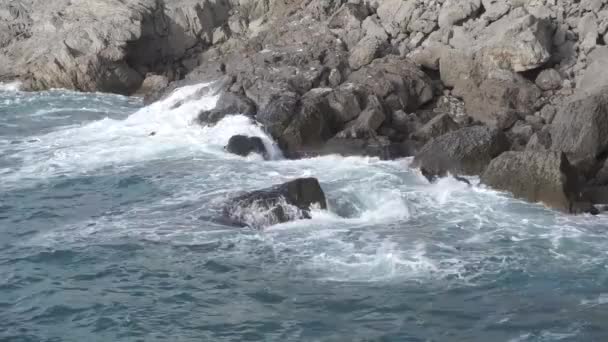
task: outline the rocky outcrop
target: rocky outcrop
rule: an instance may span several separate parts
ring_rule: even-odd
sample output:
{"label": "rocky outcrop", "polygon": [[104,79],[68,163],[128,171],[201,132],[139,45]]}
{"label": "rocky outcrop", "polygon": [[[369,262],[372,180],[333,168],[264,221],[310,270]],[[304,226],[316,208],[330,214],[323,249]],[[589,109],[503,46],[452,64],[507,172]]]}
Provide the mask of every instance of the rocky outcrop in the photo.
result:
{"label": "rocky outcrop", "polygon": [[483,172],[492,159],[509,149],[509,142],[504,133],[487,127],[479,126],[473,126],[460,129],[446,134],[432,140],[422,147],[415,157],[412,166],[419,168],[426,177],[431,179],[437,176],[445,176],[448,172],[453,174],[464,175],[478,175]]}
{"label": "rocky outcrop", "polygon": [[481,177],[482,183],[498,190],[508,191],[516,197],[533,202],[541,202],[550,207],[569,213],[593,212],[595,211],[588,200],[580,196],[583,189],[579,181],[579,176],[576,170],[569,162],[565,154],[559,152],[539,151],[527,151],[523,152],[505,152],[491,162]]}
{"label": "rocky outcrop", "polygon": [[225,147],[226,151],[234,154],[246,157],[252,153],[256,153],[265,158],[265,160],[268,156],[268,154],[264,144],[261,138],[257,137],[253,137],[241,135],[235,135],[230,138],[227,145]]}
{"label": "rocky outcrop", "polygon": [[316,206],[321,209],[327,209],[327,204],[325,195],[317,179],[313,178],[301,178],[279,185],[266,189],[250,192],[236,197],[228,201],[223,210],[223,215],[235,223],[241,225],[256,228],[263,228],[272,225],[289,221],[301,219],[309,219],[311,207]]}
{"label": "rocky outcrop", "polygon": [[571,162],[587,170],[593,166],[597,158],[608,150],[608,88],[604,87],[597,90],[591,94],[584,92],[571,98],[558,112],[553,121],[551,126],[552,150],[565,152]]}

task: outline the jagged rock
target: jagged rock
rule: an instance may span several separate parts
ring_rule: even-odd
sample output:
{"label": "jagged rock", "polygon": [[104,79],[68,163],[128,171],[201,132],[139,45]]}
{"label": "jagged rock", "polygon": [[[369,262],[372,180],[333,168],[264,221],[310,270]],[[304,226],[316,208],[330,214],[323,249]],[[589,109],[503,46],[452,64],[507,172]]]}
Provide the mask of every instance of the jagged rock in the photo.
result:
{"label": "jagged rock", "polygon": [[551,149],[552,141],[550,131],[550,126],[545,126],[545,127],[531,136],[526,146],[526,150],[530,150],[533,151],[538,150],[543,151]]}
{"label": "jagged rock", "polygon": [[502,71],[498,74],[492,75],[478,83],[473,79],[466,79],[458,81],[454,90],[454,94],[463,98],[467,114],[473,118],[493,127],[504,129],[508,129],[518,120],[534,113],[536,103],[541,95],[541,91],[531,82],[524,78],[520,75],[506,71]]}
{"label": "jagged rock", "polygon": [[256,153],[260,155],[265,158],[267,158],[267,151],[261,138],[257,137],[253,137],[241,135],[235,135],[230,138],[225,148],[228,152],[245,157],[252,153]]}
{"label": "jagged rock", "polygon": [[544,105],[540,112],[540,115],[547,124],[551,124],[557,112],[557,110],[555,106],[551,105]]}
{"label": "jagged rock", "polygon": [[499,19],[507,13],[510,9],[510,5],[507,1],[501,0],[481,0],[482,4],[485,9],[484,17],[485,17],[491,22],[495,21]]}
{"label": "jagged rock", "polygon": [[509,142],[504,133],[487,127],[477,126],[473,126],[460,129],[446,134],[432,140],[425,144],[417,154],[412,165],[420,168],[423,173],[429,177],[440,176],[445,176],[448,172],[461,175],[478,175],[482,173],[491,160],[509,148]]}
{"label": "jagged rock", "polygon": [[474,65],[473,56],[468,52],[460,50],[446,48],[441,51],[441,55],[439,61],[439,67],[441,80],[446,87],[453,88],[458,81],[469,79],[473,73]]}
{"label": "jagged rock", "polygon": [[608,65],[608,47],[604,46],[598,46],[588,56],[588,67],[583,71],[582,76],[577,84],[578,92],[582,91],[593,92],[597,89],[608,85],[608,68],[605,67]]}
{"label": "jagged rock", "polygon": [[448,0],[444,2],[440,12],[439,11],[438,23],[440,28],[444,28],[456,25],[476,14],[481,8],[481,0]]}
{"label": "jagged rock", "polygon": [[554,90],[560,88],[562,84],[562,78],[558,71],[554,69],[546,69],[541,71],[537,77],[535,83],[540,89],[545,90]]}
{"label": "jagged rock", "polygon": [[329,89],[313,89],[301,97],[299,107],[286,129],[277,137],[279,144],[288,156],[297,155],[304,147],[313,146],[320,146],[336,133],[336,128],[332,125],[336,120],[333,116],[327,114],[333,114],[330,107],[326,96],[333,90]]}
{"label": "jagged rock", "polygon": [[224,207],[223,212],[224,216],[228,218],[237,224],[257,228],[263,228],[276,224],[299,219],[310,219],[310,214],[311,206],[316,205],[321,209],[327,209],[327,204],[325,195],[317,179],[313,178],[301,178],[279,185],[266,189],[250,192],[231,199]]}
{"label": "jagged rock", "polygon": [[354,120],[358,117],[362,110],[361,108],[362,102],[359,98],[358,90],[356,86],[350,83],[345,83],[330,93],[327,97],[329,106],[333,111],[336,122],[335,121],[336,126],[340,127],[344,126],[347,122]]}
{"label": "jagged rock", "polygon": [[580,196],[582,189],[577,171],[568,161],[564,153],[545,151],[535,151],[515,152],[511,151],[502,154],[491,162],[481,177],[482,183],[498,190],[509,191],[516,197],[532,202],[542,202],[548,206],[569,213],[591,212],[593,208],[589,201]]}
{"label": "jagged rock", "polygon": [[273,95],[266,106],[259,111],[256,115],[256,120],[262,124],[271,135],[278,140],[290,123],[298,108],[299,104],[299,98],[297,94],[289,92]]}
{"label": "jagged rock", "polygon": [[349,123],[344,130],[337,134],[337,138],[367,138],[376,136],[376,131],[382,124],[386,118],[380,100],[374,95],[370,95],[367,100],[367,106],[360,114],[357,119]]}
{"label": "jagged rock", "polygon": [[375,60],[371,63],[354,72],[348,77],[348,81],[360,85],[370,93],[384,100],[385,104],[392,110],[398,110],[403,109],[410,112],[415,110],[420,106],[430,101],[433,97],[433,90],[431,81],[427,75],[423,72],[413,63],[407,60],[394,56],[389,56],[384,58]]}
{"label": "jagged rock", "polygon": [[[408,57],[418,64],[426,68],[433,70],[439,70],[440,65],[440,61],[443,50],[448,48],[444,45],[439,43],[431,43],[428,45],[420,48],[410,53]],[[448,63],[454,63],[452,61]]]}
{"label": "jagged rock", "polygon": [[430,33],[437,25],[438,8],[430,4],[426,4],[420,0],[383,0],[377,9],[377,14],[386,30],[391,36],[396,36],[400,33],[420,32],[424,34]]}
{"label": "jagged rock", "polygon": [[581,167],[586,170],[594,163],[595,159],[608,149],[608,88],[604,87],[597,90],[592,94],[584,93],[575,96],[559,110],[553,121],[551,126],[552,148],[553,150],[565,152],[569,159],[573,164]]}
{"label": "jagged rock", "polygon": [[414,133],[413,138],[417,140],[423,141],[427,141],[431,139],[442,135],[459,128],[458,124],[451,118],[449,114],[439,114],[433,118],[418,130]]}
{"label": "jagged rock", "polygon": [[227,92],[223,92],[219,98],[216,107],[210,110],[205,110],[198,114],[197,121],[201,124],[214,124],[218,122],[227,115],[237,115],[239,114],[252,117],[256,114],[256,107],[254,102],[250,99],[243,95]]}
{"label": "jagged rock", "polygon": [[169,85],[169,81],[166,76],[151,74],[146,77],[140,87],[134,95],[137,96],[144,96],[144,103],[150,103],[152,97],[159,92],[163,90]]}
{"label": "jagged rock", "polygon": [[3,6],[16,6],[20,9],[16,18],[8,18],[9,22],[17,24],[22,30],[10,32],[0,45],[0,55],[7,56],[11,64],[4,69],[11,70],[11,77],[20,79],[26,88],[32,90],[42,90],[52,88],[64,88],[85,91],[96,91],[131,94],[140,88],[144,75],[150,72],[161,74],[172,74],[171,78],[177,78],[182,69],[175,62],[184,58],[187,53],[197,45],[202,46],[208,34],[212,34],[215,27],[223,25],[228,16],[228,0],[206,1],[185,0],[179,3],[148,0],[69,1],[65,0],[48,1],[42,0],[15,1],[0,4],[0,13]]}
{"label": "jagged rock", "polygon": [[477,54],[483,63],[489,68],[496,68],[512,70],[518,72],[534,69],[546,63],[551,58],[552,33],[553,31],[550,24],[546,20],[541,20],[531,15],[525,15],[521,17],[517,17],[514,15],[509,15],[495,22],[483,30],[483,35],[476,40],[484,45]]}
{"label": "jagged rock", "polygon": [[352,50],[349,59],[349,64],[352,69],[356,70],[372,62],[379,54],[384,44],[384,42],[379,39],[375,37],[364,37]]}

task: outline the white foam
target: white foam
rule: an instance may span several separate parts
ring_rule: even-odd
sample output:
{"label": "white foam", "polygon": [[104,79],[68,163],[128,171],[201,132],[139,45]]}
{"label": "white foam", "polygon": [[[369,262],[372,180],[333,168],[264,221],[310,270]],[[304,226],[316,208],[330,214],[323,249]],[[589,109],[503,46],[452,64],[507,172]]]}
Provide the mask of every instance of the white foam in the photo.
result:
{"label": "white foam", "polygon": [[14,148],[22,148],[13,156],[22,160],[22,166],[4,177],[4,181],[17,181],[24,178],[39,179],[77,172],[85,172],[102,167],[115,165],[126,166],[147,160],[193,156],[206,152],[223,154],[223,148],[233,134],[243,134],[261,137],[269,152],[270,157],[276,159],[281,158],[280,150],[262,129],[247,118],[240,115],[230,116],[219,122],[216,126],[202,128],[193,121],[201,111],[211,109],[215,106],[219,96],[214,91],[212,84],[206,83],[176,89],[168,98],[141,109],[123,120],[104,119],[81,126],[64,128],[45,135],[28,139],[36,142]]}
{"label": "white foam", "polygon": [[22,82],[15,81],[14,82],[4,83],[0,83],[0,93],[1,91],[8,92],[16,92],[20,90],[22,84],[20,83]]}

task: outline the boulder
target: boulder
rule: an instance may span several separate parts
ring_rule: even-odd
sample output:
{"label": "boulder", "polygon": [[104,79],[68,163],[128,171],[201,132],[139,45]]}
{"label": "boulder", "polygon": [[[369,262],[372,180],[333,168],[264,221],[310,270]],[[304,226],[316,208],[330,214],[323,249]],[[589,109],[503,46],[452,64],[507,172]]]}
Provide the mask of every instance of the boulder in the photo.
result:
{"label": "boulder", "polygon": [[558,71],[554,69],[546,69],[541,71],[537,77],[535,81],[536,85],[541,89],[546,91],[549,90],[554,90],[560,88],[562,84],[562,78]]}
{"label": "boulder", "polygon": [[460,23],[476,14],[481,8],[481,0],[448,0],[444,2],[438,17],[438,23],[440,28],[447,28]]}
{"label": "boulder", "polygon": [[362,102],[359,96],[357,87],[350,83],[345,83],[330,93],[327,97],[328,103],[334,114],[336,121],[336,126],[343,126],[347,123],[357,118],[361,112],[361,108]]}
{"label": "boulder", "polygon": [[479,82],[473,79],[465,79],[458,81],[454,90],[454,94],[463,98],[467,114],[473,118],[493,127],[501,129],[509,129],[516,121],[534,113],[536,104],[541,95],[541,91],[531,82],[520,75],[509,71],[503,70],[490,74]]}
{"label": "boulder", "polygon": [[588,183],[595,186],[603,186],[608,185],[608,159],[605,160],[600,162],[596,167],[598,170],[591,181]]}
{"label": "boulder", "polygon": [[552,142],[550,130],[549,126],[545,126],[545,127],[531,136],[526,146],[526,150],[533,150],[531,151],[538,150],[543,151],[551,149]]}
{"label": "boulder", "polygon": [[356,70],[372,62],[375,58],[379,56],[385,42],[376,37],[370,36],[364,38],[355,45],[350,54],[349,60],[349,64],[352,69]]}
{"label": "boulder", "polygon": [[305,147],[320,146],[326,141],[337,133],[337,129],[332,125],[336,121],[327,99],[327,95],[333,91],[327,88],[316,88],[303,95],[299,102],[297,110],[285,130],[276,137],[279,144],[287,156],[296,156]]}
{"label": "boulder", "polygon": [[360,114],[357,119],[349,123],[344,130],[338,133],[337,137],[342,138],[363,138],[374,137],[377,129],[380,128],[386,117],[379,99],[374,95],[370,95],[367,100],[367,106]]}
{"label": "boulder", "polygon": [[570,162],[587,170],[595,163],[596,158],[603,154],[608,148],[608,87],[598,89],[592,93],[583,93],[573,96],[557,113],[551,125],[552,150],[565,152]]}
{"label": "boulder", "polygon": [[474,69],[474,63],[473,56],[470,52],[454,49],[445,48],[441,51],[441,55],[439,61],[439,66],[441,81],[446,87],[453,88],[459,80],[468,79],[471,77]]}
{"label": "boulder", "polygon": [[276,94],[271,97],[267,105],[256,114],[256,120],[261,123],[270,134],[277,140],[279,139],[291,121],[297,110],[299,105],[299,96],[292,92],[283,92],[285,93]]}
{"label": "boulder", "polygon": [[504,153],[492,161],[482,175],[481,179],[482,183],[498,190],[511,192],[516,197],[532,202],[541,202],[550,207],[568,213],[591,212],[593,208],[587,200],[580,195],[582,189],[579,183],[579,176],[576,170],[569,162],[565,154],[559,152],[545,151],[532,151],[516,152],[512,151]]}
{"label": "boulder", "polygon": [[256,114],[256,105],[252,100],[243,95],[230,92],[223,92],[219,98],[216,107],[210,110],[205,110],[198,114],[197,121],[201,124],[215,124],[228,115],[237,115],[239,114],[252,117]]}
{"label": "boulder", "polygon": [[413,134],[413,138],[417,140],[423,141],[427,141],[431,139],[445,134],[451,131],[455,130],[459,128],[458,124],[451,118],[449,114],[439,114],[433,118]]}
{"label": "boulder", "polygon": [[265,189],[249,192],[231,199],[228,202],[224,207],[223,212],[224,216],[237,224],[260,229],[266,227],[276,224],[294,220],[305,219],[309,219],[311,207],[315,205],[322,209],[327,209],[327,204],[325,195],[317,179],[313,178],[301,178]]}
{"label": "boulder", "polygon": [[425,144],[415,157],[412,165],[421,169],[422,172],[430,178],[437,176],[444,176],[448,173],[463,175],[478,175],[482,173],[491,160],[509,148],[510,144],[505,134],[500,131],[481,126],[473,126],[463,128],[448,133],[434,139]]}
{"label": "boulder", "polygon": [[553,29],[548,21],[539,19],[529,14],[521,16],[516,11],[511,15],[506,16],[495,22],[483,30],[483,33],[477,40],[482,46],[478,53],[483,64],[490,68],[496,68],[512,70],[518,72],[535,69],[545,64],[551,57],[551,52]]}
{"label": "boulder", "polygon": [[266,159],[268,155],[267,151],[263,142],[261,138],[257,137],[253,137],[241,135],[235,135],[230,138],[228,143],[225,148],[225,150],[231,153],[242,156],[247,156],[252,153],[256,153],[260,155]]}
{"label": "boulder", "polygon": [[584,198],[588,199],[591,203],[596,204],[600,204],[604,205],[608,204],[608,186],[593,186],[585,188],[583,193]]}
{"label": "boulder", "polygon": [[376,95],[379,99],[384,99],[385,104],[392,110],[405,110],[411,112],[428,102],[433,98],[433,90],[432,83],[429,77],[414,64],[410,61],[396,56],[388,56],[383,58],[374,60],[373,62],[352,73],[348,78],[349,82],[360,85],[370,94]]}

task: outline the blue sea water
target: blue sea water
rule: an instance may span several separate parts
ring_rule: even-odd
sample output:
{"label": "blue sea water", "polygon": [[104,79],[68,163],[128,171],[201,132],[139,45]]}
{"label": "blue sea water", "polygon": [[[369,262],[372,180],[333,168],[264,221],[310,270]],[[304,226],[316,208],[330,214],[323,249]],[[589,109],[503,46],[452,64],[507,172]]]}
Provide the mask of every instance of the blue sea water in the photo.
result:
{"label": "blue sea water", "polygon": [[[431,185],[405,160],[390,161],[332,156],[294,161],[285,160],[262,129],[242,116],[229,117],[213,127],[202,128],[191,122],[199,110],[215,106],[216,95],[199,96],[208,86],[200,85],[180,89],[167,99],[145,108],[139,99],[103,94],[85,94],[63,91],[29,93],[0,89],[0,341],[608,341],[608,216],[566,216],[479,186],[469,187],[449,177]],[[330,203],[329,211],[315,210],[312,219],[273,226],[262,230],[228,227],[219,220],[223,201],[241,191],[261,188],[302,176],[318,177]],[[239,133],[260,136],[272,153],[273,161],[228,155],[222,150],[231,135]]]}

